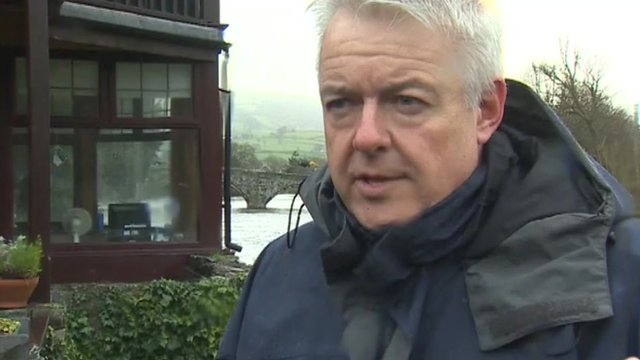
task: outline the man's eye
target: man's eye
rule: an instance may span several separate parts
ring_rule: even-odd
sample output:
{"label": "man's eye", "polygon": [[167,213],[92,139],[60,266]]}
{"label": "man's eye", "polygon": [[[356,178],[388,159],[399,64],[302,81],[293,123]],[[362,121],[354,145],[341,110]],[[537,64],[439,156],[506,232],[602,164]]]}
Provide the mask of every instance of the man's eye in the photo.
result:
{"label": "man's eye", "polygon": [[399,105],[408,106],[420,105],[422,102],[415,98],[408,96],[398,96],[397,98],[397,102]]}
{"label": "man's eye", "polygon": [[326,105],[327,110],[343,110],[348,107],[351,103],[349,100],[345,99],[336,99],[334,100],[328,101]]}
{"label": "man's eye", "polygon": [[416,114],[421,112],[426,108],[427,104],[421,100],[411,96],[406,96],[402,95],[395,98],[395,103],[399,111],[408,114]]}

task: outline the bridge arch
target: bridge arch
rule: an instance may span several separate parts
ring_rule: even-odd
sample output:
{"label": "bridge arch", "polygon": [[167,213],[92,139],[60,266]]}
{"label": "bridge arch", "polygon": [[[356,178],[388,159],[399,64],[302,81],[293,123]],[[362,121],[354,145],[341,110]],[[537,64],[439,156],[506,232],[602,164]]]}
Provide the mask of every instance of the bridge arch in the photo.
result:
{"label": "bridge arch", "polygon": [[252,170],[233,168],[231,170],[231,186],[236,192],[242,196],[247,205],[247,209],[266,209],[266,206],[276,195],[296,192],[300,183],[306,178],[308,174],[299,174],[281,173],[259,170]]}

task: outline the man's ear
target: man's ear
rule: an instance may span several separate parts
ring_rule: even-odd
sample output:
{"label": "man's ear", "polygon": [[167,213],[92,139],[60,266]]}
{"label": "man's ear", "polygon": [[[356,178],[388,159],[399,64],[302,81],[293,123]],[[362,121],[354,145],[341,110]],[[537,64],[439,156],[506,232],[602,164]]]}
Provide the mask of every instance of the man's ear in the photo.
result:
{"label": "man's ear", "polygon": [[477,124],[477,137],[479,146],[487,143],[502,121],[507,92],[506,83],[503,79],[498,79],[494,81],[494,91],[490,94],[483,96],[480,105]]}

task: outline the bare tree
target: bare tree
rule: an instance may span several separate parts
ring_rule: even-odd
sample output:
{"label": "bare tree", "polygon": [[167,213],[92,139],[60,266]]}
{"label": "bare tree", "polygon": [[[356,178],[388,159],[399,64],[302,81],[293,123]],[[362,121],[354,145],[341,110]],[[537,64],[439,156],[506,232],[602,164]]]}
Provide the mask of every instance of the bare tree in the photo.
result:
{"label": "bare tree", "polygon": [[614,174],[634,195],[636,203],[640,205],[640,128],[629,113],[613,104],[612,97],[603,84],[603,70],[596,62],[584,58],[579,51],[570,51],[567,42],[560,47],[561,60],[559,64],[539,63],[533,64],[527,80],[543,99],[551,106],[570,129],[580,144],[606,168]]}

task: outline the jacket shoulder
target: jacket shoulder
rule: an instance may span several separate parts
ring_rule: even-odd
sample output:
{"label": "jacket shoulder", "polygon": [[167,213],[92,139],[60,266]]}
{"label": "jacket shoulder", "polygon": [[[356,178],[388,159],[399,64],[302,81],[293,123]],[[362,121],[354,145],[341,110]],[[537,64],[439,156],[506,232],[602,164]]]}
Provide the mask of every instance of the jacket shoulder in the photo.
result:
{"label": "jacket shoulder", "polygon": [[254,267],[257,267],[258,274],[272,267],[275,263],[280,267],[284,264],[291,266],[309,264],[309,257],[318,257],[321,246],[329,240],[326,234],[316,225],[312,222],[300,226],[297,230],[293,230],[288,233],[284,234],[272,241],[263,249],[256,262]]}
{"label": "jacket shoulder", "polygon": [[318,248],[323,243],[329,241],[327,236],[313,221],[300,226],[296,229],[282,235],[270,242],[265,248],[263,252],[267,254],[273,254],[285,251],[307,251]]}

